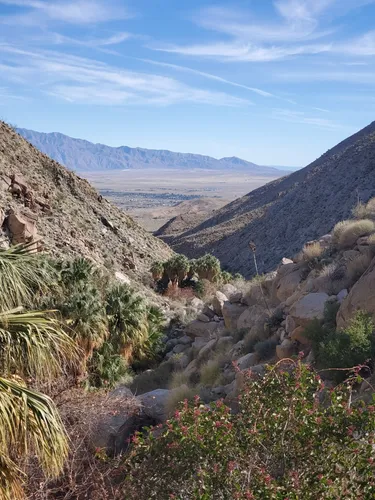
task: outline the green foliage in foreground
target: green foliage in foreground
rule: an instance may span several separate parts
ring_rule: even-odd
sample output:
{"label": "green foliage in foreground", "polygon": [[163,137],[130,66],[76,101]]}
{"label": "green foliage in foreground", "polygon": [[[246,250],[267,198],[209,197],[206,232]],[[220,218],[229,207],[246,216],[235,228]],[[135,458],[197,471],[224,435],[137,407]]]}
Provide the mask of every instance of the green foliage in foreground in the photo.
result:
{"label": "green foliage in foreground", "polygon": [[328,499],[373,499],[375,495],[375,452],[373,446],[375,435],[375,407],[351,403],[351,383],[346,384],[328,392],[315,372],[298,362],[293,365],[280,364],[269,371],[263,380],[248,380],[241,395],[239,412],[233,415],[222,400],[208,407],[196,399],[195,405],[184,404],[162,431],[152,432],[144,437],[136,435],[130,458],[127,462],[128,472],[125,484],[126,498],[198,500],[225,499],[315,500]]}
{"label": "green foliage in foreground", "polygon": [[[336,329],[332,319],[322,325],[316,320],[309,325],[306,329],[306,335],[311,339],[318,367],[322,369],[333,369],[331,368],[349,369],[353,366],[361,365],[375,357],[375,348],[374,325],[370,316],[362,312],[358,312],[346,329],[342,331]],[[347,370],[330,372],[337,382],[345,379],[347,375]],[[326,309],[326,318],[330,311]]]}

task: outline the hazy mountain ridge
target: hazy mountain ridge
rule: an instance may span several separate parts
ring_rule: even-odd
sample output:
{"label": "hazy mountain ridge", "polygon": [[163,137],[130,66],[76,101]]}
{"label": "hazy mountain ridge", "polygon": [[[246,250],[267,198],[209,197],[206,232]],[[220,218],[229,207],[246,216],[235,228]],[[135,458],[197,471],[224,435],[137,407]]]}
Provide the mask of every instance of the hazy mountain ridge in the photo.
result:
{"label": "hazy mountain ridge", "polygon": [[17,132],[30,142],[38,149],[60,163],[77,172],[122,169],[144,169],[148,168],[163,169],[190,169],[231,170],[245,169],[250,175],[281,176],[287,172],[273,167],[261,166],[236,157],[217,159],[207,156],[197,154],[172,152],[167,150],[156,150],[140,148],[131,148],[126,146],[112,147],[101,144],[95,144],[82,139],[76,139],[57,132],[45,133],[19,128]]}
{"label": "hazy mountain ridge", "polygon": [[208,252],[214,253],[229,270],[241,272],[246,276],[251,276],[254,271],[248,244],[251,239],[256,243],[260,271],[265,272],[274,268],[283,256],[289,257],[298,252],[305,242],[316,238],[330,231],[336,222],[351,217],[351,210],[359,199],[365,202],[375,195],[375,121],[372,124],[337,145],[305,168],[280,179],[271,182],[230,203],[214,213],[213,216],[177,236],[161,235],[172,248],[191,257],[195,257]]}

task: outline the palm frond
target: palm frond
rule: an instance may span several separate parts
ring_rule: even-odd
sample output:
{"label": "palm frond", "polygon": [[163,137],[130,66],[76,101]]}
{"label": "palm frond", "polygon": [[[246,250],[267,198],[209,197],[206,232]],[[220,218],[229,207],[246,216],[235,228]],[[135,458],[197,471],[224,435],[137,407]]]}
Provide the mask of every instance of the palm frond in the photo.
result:
{"label": "palm frond", "polygon": [[34,455],[38,458],[45,473],[49,477],[56,477],[61,471],[68,454],[68,445],[65,430],[55,405],[50,398],[11,380],[0,378],[0,493],[4,493],[2,498],[18,499],[22,497],[21,476],[15,463],[8,456],[22,457]]}
{"label": "palm frond", "polygon": [[79,352],[77,345],[71,337],[63,331],[58,321],[50,317],[51,311],[37,311],[21,313],[20,308],[0,313],[0,361],[1,373],[17,372],[23,375],[44,378],[57,375],[62,372],[64,365],[73,364],[78,360]]}
{"label": "palm frond", "polygon": [[0,312],[20,306],[26,306],[31,304],[35,294],[42,293],[48,289],[56,277],[56,272],[46,259],[31,253],[30,243],[25,245],[19,245],[6,249],[0,248]]}

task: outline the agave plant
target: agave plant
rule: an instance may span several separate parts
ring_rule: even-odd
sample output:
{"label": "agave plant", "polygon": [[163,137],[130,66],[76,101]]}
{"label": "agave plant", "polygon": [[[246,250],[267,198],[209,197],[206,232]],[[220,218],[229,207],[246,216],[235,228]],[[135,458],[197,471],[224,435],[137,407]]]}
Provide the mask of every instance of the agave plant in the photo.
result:
{"label": "agave plant", "polygon": [[61,471],[68,453],[68,445],[65,431],[57,410],[50,398],[27,388],[21,377],[48,378],[61,372],[67,364],[76,362],[78,358],[78,350],[75,343],[61,328],[57,321],[50,317],[50,313],[37,311],[31,312],[23,312],[19,302],[31,302],[33,292],[46,290],[50,282],[51,274],[47,266],[42,265],[37,257],[30,255],[30,248],[25,246],[0,251],[0,384],[0,497],[6,500],[16,500],[24,498],[22,487],[23,473],[19,465],[30,455],[38,458],[47,476],[56,476]]}

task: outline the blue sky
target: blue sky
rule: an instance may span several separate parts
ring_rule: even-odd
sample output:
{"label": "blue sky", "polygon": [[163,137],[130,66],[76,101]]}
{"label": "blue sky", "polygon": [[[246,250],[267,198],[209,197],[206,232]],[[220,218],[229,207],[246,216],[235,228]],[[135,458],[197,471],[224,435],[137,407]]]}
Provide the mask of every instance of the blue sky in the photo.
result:
{"label": "blue sky", "polygon": [[52,0],[0,0],[0,117],[18,126],[46,132],[54,131],[115,146],[126,145],[206,154],[218,157],[235,155],[261,164],[286,165],[306,165],[338,142],[375,119],[375,0],[257,0],[216,2],[208,0]]}

